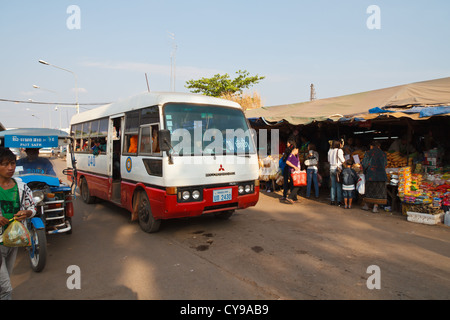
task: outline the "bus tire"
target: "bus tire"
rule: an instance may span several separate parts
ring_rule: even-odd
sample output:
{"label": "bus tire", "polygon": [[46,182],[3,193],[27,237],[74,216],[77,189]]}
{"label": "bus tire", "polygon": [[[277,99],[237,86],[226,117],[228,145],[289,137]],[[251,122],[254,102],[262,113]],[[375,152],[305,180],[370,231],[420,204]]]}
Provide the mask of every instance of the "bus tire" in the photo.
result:
{"label": "bus tire", "polygon": [[136,211],[138,216],[139,224],[142,230],[148,233],[154,233],[158,231],[160,226],[161,220],[155,220],[151,211],[150,203],[146,192],[141,190],[137,195],[135,205]]}
{"label": "bus tire", "polygon": [[85,178],[82,178],[81,183],[81,196],[83,200],[86,204],[91,204],[95,202],[95,197],[90,195],[88,184]]}

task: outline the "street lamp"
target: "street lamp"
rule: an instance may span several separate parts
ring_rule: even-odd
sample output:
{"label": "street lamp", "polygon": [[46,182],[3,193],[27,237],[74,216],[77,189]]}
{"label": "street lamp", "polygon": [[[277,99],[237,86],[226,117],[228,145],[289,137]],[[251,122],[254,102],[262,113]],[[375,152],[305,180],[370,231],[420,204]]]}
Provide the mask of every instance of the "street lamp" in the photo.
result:
{"label": "street lamp", "polygon": [[[57,94],[56,93],[56,92],[52,90],[47,89],[40,86],[34,84],[33,87],[33,88],[46,91],[53,93]],[[52,125],[52,119],[51,112],[50,112],[49,113],[49,126],[51,129]],[[49,112],[50,110],[49,108]]]}
{"label": "street lamp", "polygon": [[59,69],[64,70],[64,71],[72,73],[75,78],[75,82],[76,96],[76,109],[78,114],[79,112],[78,94],[77,77],[77,75],[72,71],[49,63],[43,60],[39,60],[39,63],[46,65],[52,66]]}
{"label": "street lamp", "polygon": [[33,88],[42,90],[54,93],[56,93],[55,91],[44,88],[41,87],[37,85],[33,85]]}
{"label": "street lamp", "polygon": [[[31,115],[31,116],[36,118],[36,119],[40,120],[41,119],[34,114]],[[42,128],[44,128],[44,120],[42,120]]]}

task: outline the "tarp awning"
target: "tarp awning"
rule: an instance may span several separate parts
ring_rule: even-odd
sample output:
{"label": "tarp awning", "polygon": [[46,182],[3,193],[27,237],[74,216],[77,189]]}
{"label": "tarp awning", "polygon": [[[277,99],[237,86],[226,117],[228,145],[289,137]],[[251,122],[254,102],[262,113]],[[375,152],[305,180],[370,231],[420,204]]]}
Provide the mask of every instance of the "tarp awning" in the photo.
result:
{"label": "tarp awning", "polygon": [[[417,113],[419,114],[419,118],[430,117],[436,115],[449,114],[450,112],[450,106],[439,106],[435,107],[429,106],[431,107],[423,106],[417,106],[413,107],[404,109],[401,110],[402,113],[411,114]],[[374,113],[387,113],[392,112],[392,113],[396,112],[395,110],[391,110],[387,109],[385,110],[377,107],[372,109],[371,110],[370,108],[369,113],[373,114]]]}
{"label": "tarp awning", "polygon": [[450,114],[450,77],[439,79],[414,83],[348,95],[299,103],[283,105],[246,110],[246,118],[263,118],[267,121],[272,122],[286,121],[294,125],[306,124],[316,121],[323,121],[328,119],[337,120],[344,118],[358,117],[364,115],[364,117],[374,118],[374,115],[369,115],[369,109],[377,110],[382,113],[392,111],[388,116],[401,117],[411,117],[411,114],[402,112],[404,109],[399,110],[398,107],[425,106],[446,106],[437,113],[435,109],[424,118],[438,114]]}

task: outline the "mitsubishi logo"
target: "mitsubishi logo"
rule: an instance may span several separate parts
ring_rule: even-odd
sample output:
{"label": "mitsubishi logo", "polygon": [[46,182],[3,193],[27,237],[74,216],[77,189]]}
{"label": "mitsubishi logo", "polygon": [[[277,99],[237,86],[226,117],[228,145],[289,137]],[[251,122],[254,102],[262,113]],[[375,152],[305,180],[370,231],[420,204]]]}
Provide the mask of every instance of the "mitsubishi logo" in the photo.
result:
{"label": "mitsubishi logo", "polygon": [[206,178],[207,177],[222,176],[235,175],[235,172],[225,172],[225,169],[224,169],[222,164],[220,164],[220,166],[218,170],[220,172],[210,173],[205,173]]}

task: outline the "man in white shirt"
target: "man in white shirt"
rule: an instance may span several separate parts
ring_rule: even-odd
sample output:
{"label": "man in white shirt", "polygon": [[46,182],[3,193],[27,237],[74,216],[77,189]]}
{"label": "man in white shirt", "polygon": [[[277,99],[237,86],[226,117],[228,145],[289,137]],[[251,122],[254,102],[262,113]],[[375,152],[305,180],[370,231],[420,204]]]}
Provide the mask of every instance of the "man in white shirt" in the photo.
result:
{"label": "man in white shirt", "polygon": [[333,141],[330,149],[328,152],[328,161],[330,165],[330,173],[331,187],[330,191],[331,201],[331,205],[340,205],[342,202],[342,184],[336,180],[336,176],[338,169],[342,169],[342,164],[345,162],[344,153],[342,149],[343,143],[340,141]]}

